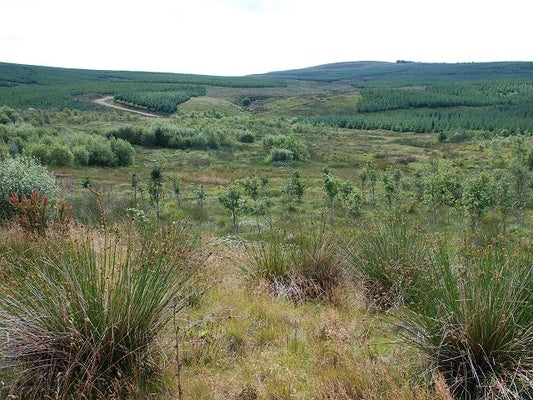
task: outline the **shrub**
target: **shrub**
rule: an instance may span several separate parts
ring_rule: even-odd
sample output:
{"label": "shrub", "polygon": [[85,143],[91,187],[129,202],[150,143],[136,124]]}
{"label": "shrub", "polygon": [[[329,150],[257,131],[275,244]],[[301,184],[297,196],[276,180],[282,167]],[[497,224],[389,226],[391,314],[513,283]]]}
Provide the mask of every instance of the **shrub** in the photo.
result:
{"label": "shrub", "polygon": [[305,143],[297,139],[293,136],[277,135],[267,135],[263,140],[263,146],[268,150],[276,148],[290,151],[292,154],[292,160],[300,161],[304,161],[309,158],[309,154],[306,147]]}
{"label": "shrub", "polygon": [[0,219],[12,216],[15,210],[9,203],[8,200],[12,193],[16,191],[20,196],[24,195],[28,198],[35,189],[41,196],[46,195],[49,199],[53,199],[57,193],[58,189],[53,175],[49,173],[47,169],[41,166],[34,158],[23,156],[19,156],[14,158],[6,158],[0,162]]}
{"label": "shrub", "polygon": [[413,225],[409,221],[394,217],[389,220],[376,223],[373,227],[356,236],[352,243],[347,246],[347,253],[351,265],[350,270],[356,281],[362,282],[367,295],[374,305],[385,310],[410,300],[417,287],[418,282],[425,273],[424,269],[428,261],[428,252],[425,240],[425,232]]}
{"label": "shrub", "polygon": [[47,195],[40,196],[37,190],[33,190],[28,198],[24,195],[19,196],[17,191],[13,192],[8,201],[17,211],[16,220],[24,230],[31,233],[35,233],[40,235],[44,235],[48,226],[48,222],[51,212],[49,205]]}
{"label": "shrub", "polygon": [[448,141],[452,143],[461,143],[469,140],[472,138],[472,134],[464,131],[457,131],[448,137]]}
{"label": "shrub", "polygon": [[293,154],[290,150],[283,148],[272,148],[269,153],[269,154],[265,160],[269,163],[287,163],[293,160],[294,159],[294,155]]}
{"label": "shrub", "polygon": [[104,166],[113,166],[117,164],[117,158],[115,154],[112,149],[111,145],[109,141],[102,137],[95,137],[91,142],[87,144],[86,148],[89,153],[89,165]]}
{"label": "shrub", "polygon": [[18,122],[22,120],[22,119],[18,113],[13,109],[6,106],[0,106],[0,124],[5,124]]}
{"label": "shrub", "polygon": [[162,356],[159,338],[164,328],[184,303],[184,287],[195,268],[195,244],[184,229],[176,228],[165,232],[159,231],[141,238],[129,238],[124,242],[116,237],[105,237],[104,243],[86,242],[81,244],[73,239],[54,246],[51,242],[43,247],[44,257],[19,263],[20,279],[19,284],[3,288],[0,300],[1,367],[11,372],[12,379],[6,383],[10,393],[15,393],[22,398],[131,398],[132,393],[160,382]]}
{"label": "shrub", "polygon": [[123,139],[127,141],[132,144],[139,145],[143,143],[143,136],[146,132],[145,128],[141,127],[134,126],[128,125],[122,125],[120,126],[109,130],[104,134],[109,138],[114,137],[118,139]]}
{"label": "shrub", "polygon": [[253,133],[249,132],[241,132],[238,137],[238,141],[242,143],[253,143],[255,139],[255,137]]}
{"label": "shrub", "polygon": [[72,164],[73,160],[73,155],[71,151],[63,144],[55,143],[50,147],[49,158],[49,164],[55,166],[68,166]]}
{"label": "shrub", "polygon": [[89,153],[84,146],[75,146],[72,151],[75,163],[80,166],[87,166],[89,162]]}
{"label": "shrub", "polygon": [[470,399],[530,399],[533,393],[533,266],[531,259],[525,261],[509,252],[503,247],[491,245],[480,249],[470,248],[454,262],[442,245],[433,262],[429,265],[423,287],[413,297],[408,311],[404,314],[400,325],[403,338],[422,353],[431,369],[436,369],[444,378],[455,397]]}
{"label": "shrub", "polygon": [[132,164],[133,160],[134,149],[132,145],[126,141],[122,139],[118,139],[112,138],[110,142],[112,150],[116,157],[118,166],[128,166]]}
{"label": "shrub", "polygon": [[24,154],[28,156],[33,157],[38,160],[43,164],[47,164],[49,160],[49,153],[50,151],[49,146],[43,143],[28,143],[25,147]]}

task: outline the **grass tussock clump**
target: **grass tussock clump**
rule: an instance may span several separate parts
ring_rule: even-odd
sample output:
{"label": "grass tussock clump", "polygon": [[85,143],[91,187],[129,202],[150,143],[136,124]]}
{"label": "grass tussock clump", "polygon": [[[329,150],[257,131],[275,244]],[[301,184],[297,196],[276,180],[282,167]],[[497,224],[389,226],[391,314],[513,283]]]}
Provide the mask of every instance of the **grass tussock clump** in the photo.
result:
{"label": "grass tussock clump", "polygon": [[497,245],[483,248],[470,247],[454,260],[444,246],[438,251],[427,271],[427,279],[422,289],[417,291],[400,323],[403,337],[423,354],[431,369],[441,375],[456,398],[473,399],[533,399],[533,264],[531,258],[524,257],[525,251],[515,254],[507,250],[505,246]]}
{"label": "grass tussock clump", "polygon": [[168,231],[153,232],[149,237],[122,240],[112,234],[81,241],[70,239],[63,241],[61,246],[43,245],[41,257],[19,262],[13,269],[20,272],[20,279],[3,288],[0,297],[1,371],[7,379],[4,393],[32,399],[51,398],[124,398],[148,388],[154,389],[161,377],[164,354],[159,340],[161,332],[172,317],[181,308],[186,283],[196,268],[196,246],[184,229],[174,228]]}
{"label": "grass tussock clump", "polygon": [[340,285],[345,282],[344,261],[339,252],[334,236],[323,227],[309,229],[305,234],[289,238],[270,237],[263,241],[250,247],[248,264],[243,268],[248,278],[266,280],[274,293],[279,296],[285,296],[297,302],[309,299],[314,299],[334,301],[338,294]]}
{"label": "grass tussock clump", "polygon": [[429,261],[429,256],[426,233],[419,227],[402,218],[393,217],[387,220],[375,223],[371,227],[356,235],[351,243],[346,246],[351,272],[356,281],[362,282],[363,288],[372,304],[380,309],[389,309],[400,305],[411,298],[417,286],[417,282],[426,274],[426,267]]}

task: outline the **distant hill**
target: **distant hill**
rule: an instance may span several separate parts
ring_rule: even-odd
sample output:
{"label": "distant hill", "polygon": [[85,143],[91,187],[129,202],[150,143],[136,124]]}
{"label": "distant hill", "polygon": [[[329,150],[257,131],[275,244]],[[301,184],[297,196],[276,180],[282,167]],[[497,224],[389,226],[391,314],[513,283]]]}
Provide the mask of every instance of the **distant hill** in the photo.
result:
{"label": "distant hill", "polygon": [[359,87],[374,86],[386,86],[393,82],[407,86],[432,84],[444,82],[461,81],[473,81],[503,79],[514,79],[533,78],[533,62],[501,62],[479,63],[424,63],[401,61],[395,63],[374,61],[359,61],[355,62],[344,62],[322,65],[299,69],[273,72],[257,76],[285,79],[329,82],[340,81],[349,81]]}
{"label": "distant hill", "polygon": [[[18,108],[49,108],[62,109],[66,108],[89,109],[98,107],[86,100],[87,98],[108,95],[119,97],[153,111],[168,113],[175,111],[177,105],[191,97],[205,93],[205,86],[214,86],[234,88],[260,88],[285,86],[284,81],[271,77],[228,77],[186,74],[72,69],[4,63],[0,63],[0,104]],[[155,101],[158,105],[152,106]]]}

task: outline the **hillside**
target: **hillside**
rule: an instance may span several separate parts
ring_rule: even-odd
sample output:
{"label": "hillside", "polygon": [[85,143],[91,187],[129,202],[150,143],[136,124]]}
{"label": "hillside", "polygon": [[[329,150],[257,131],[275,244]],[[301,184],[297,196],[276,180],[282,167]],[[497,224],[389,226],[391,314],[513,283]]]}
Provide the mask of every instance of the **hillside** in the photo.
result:
{"label": "hillside", "polygon": [[[97,109],[86,99],[106,95],[121,96],[127,102],[133,102],[151,110],[166,113],[174,112],[177,105],[194,96],[205,94],[205,85],[238,88],[277,87],[285,84],[276,78],[228,77],[183,74],[95,70],[72,69],[0,63],[0,104],[18,108],[32,107],[36,108],[77,109]],[[158,103],[166,103],[161,109],[151,106],[155,97]]]}
{"label": "hillside", "polygon": [[357,62],[333,64],[257,76],[229,77],[118,71],[97,71],[0,64],[0,352],[0,398],[40,399],[351,400],[355,399],[442,400],[533,399],[533,83],[531,63],[445,64]]}
{"label": "hillside", "polygon": [[372,85],[378,86],[399,83],[403,85],[425,85],[443,82],[464,81],[470,81],[533,78],[533,62],[503,62],[481,63],[423,63],[400,61],[395,63],[374,61],[359,61],[357,62],[344,62],[329,64],[294,70],[271,72],[260,76],[287,79],[331,82],[343,80],[352,82],[357,85],[365,86]]}

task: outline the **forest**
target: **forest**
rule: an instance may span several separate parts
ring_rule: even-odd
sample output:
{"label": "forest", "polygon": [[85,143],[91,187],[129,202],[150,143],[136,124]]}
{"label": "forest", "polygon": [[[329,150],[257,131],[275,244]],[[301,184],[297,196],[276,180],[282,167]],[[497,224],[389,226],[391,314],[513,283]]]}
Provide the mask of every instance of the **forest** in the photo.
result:
{"label": "forest", "polygon": [[[532,63],[421,64],[403,61],[342,63],[245,77],[220,77],[142,72],[97,71],[0,64],[0,399],[331,399],[476,400],[533,398],[533,188]],[[127,109],[117,110],[92,102],[106,95]],[[153,111],[152,117],[131,113],[128,109]]]}

